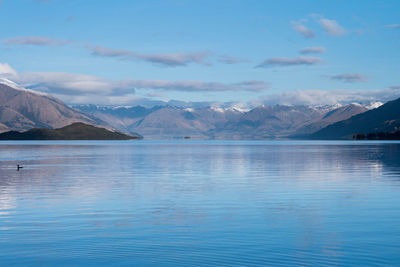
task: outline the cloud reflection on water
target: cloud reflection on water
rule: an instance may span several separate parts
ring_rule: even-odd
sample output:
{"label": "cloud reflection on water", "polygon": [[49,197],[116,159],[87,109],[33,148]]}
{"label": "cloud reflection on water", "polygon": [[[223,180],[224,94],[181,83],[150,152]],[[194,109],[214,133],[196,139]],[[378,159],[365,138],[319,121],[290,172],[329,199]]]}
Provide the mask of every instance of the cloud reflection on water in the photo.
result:
{"label": "cloud reflection on water", "polygon": [[[398,206],[385,198],[398,196],[400,177],[400,144],[344,143],[215,142],[194,142],[147,142],[99,143],[15,145],[1,143],[0,170],[0,213],[0,219],[8,217],[7,221],[0,222],[0,229],[11,226],[7,232],[15,237],[13,242],[20,245],[19,233],[33,235],[38,249],[46,246],[46,239],[28,228],[31,223],[37,231],[50,231],[54,236],[54,242],[65,245],[68,240],[76,238],[79,242],[67,243],[70,250],[79,254],[82,245],[101,258],[100,251],[120,240],[117,244],[121,253],[141,249],[144,257],[156,254],[161,258],[173,260],[163,253],[174,248],[180,252],[204,254],[204,261],[214,252],[230,257],[244,263],[247,255],[253,255],[257,249],[265,253],[256,255],[257,260],[272,261],[284,253],[292,263],[309,263],[319,261],[327,263],[345,263],[349,252],[368,258],[366,252],[372,247],[363,247],[358,251],[354,249],[357,244],[351,237],[357,231],[368,230],[374,244],[380,244],[383,234],[375,235],[377,230],[391,223],[383,219]],[[26,167],[18,173],[15,168],[17,163]],[[228,249],[233,244],[242,244],[232,250]],[[393,240],[386,243],[389,247],[396,244]],[[92,243],[101,238],[103,245]],[[87,238],[81,240],[76,231]]]}

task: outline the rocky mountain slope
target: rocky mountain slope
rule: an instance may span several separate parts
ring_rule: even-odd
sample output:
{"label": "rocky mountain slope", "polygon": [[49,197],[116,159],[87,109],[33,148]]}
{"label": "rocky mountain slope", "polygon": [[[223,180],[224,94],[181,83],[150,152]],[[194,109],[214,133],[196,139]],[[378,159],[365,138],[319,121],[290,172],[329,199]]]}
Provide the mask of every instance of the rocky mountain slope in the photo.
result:
{"label": "rocky mountain slope", "polygon": [[373,109],[350,118],[330,125],[318,131],[310,136],[313,139],[352,139],[354,134],[364,134],[384,132],[395,132],[400,130],[400,98],[389,102],[375,109]]}
{"label": "rocky mountain slope", "polygon": [[149,108],[139,106],[133,107],[99,107],[92,105],[74,107],[90,116],[98,118],[117,128],[130,132],[138,132],[148,139],[162,139],[181,138],[188,135],[193,138],[208,139],[250,139],[281,138],[289,136],[298,136],[312,133],[332,123],[349,118],[354,115],[364,112],[366,108],[360,105],[351,104],[343,106],[339,105],[314,107],[304,106],[285,106],[281,105],[269,106],[260,106],[248,111],[232,108],[217,108],[213,107],[191,108],[168,106],[157,106]]}
{"label": "rocky mountain slope", "polygon": [[26,130],[37,127],[50,128],[57,128],[76,122],[82,122],[92,124],[98,124],[99,121],[69,107],[57,99],[47,95],[38,93],[22,88],[15,84],[5,79],[0,79],[0,132],[11,130],[20,131]]}
{"label": "rocky mountain slope", "polygon": [[341,106],[329,111],[321,118],[317,118],[316,120],[309,123],[299,128],[296,132],[294,136],[300,136],[309,134],[317,131],[333,123],[345,120],[355,115],[368,111],[367,107],[357,104],[348,104],[350,105]]}
{"label": "rocky mountain slope", "polygon": [[82,105],[72,108],[66,105],[59,100],[48,95],[42,94],[23,88],[5,79],[0,79],[0,132],[11,131],[23,131],[35,128],[47,128],[54,129],[77,122],[98,125],[110,129],[116,129],[121,132],[134,134],[139,133],[148,139],[166,139],[189,137],[199,139],[258,139],[296,137],[304,137],[333,123],[350,118],[355,115],[365,112],[367,108],[358,104],[325,106],[286,106],[282,105],[266,106],[259,106],[250,110],[244,110],[233,107],[212,107],[208,106],[190,107],[168,105],[149,107],[136,106],[132,107],[100,107],[92,105]]}

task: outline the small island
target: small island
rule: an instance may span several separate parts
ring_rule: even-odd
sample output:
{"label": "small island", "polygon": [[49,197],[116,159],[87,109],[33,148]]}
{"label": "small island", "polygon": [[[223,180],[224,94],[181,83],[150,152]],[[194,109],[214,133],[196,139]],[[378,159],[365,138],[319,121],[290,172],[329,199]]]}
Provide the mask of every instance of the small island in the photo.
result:
{"label": "small island", "polygon": [[40,128],[35,128],[24,132],[12,131],[5,132],[0,134],[0,140],[121,140],[142,139],[141,135],[135,135],[133,136],[127,135],[117,132],[110,131],[104,128],[97,127],[83,123],[78,122],[61,128],[56,129]]}

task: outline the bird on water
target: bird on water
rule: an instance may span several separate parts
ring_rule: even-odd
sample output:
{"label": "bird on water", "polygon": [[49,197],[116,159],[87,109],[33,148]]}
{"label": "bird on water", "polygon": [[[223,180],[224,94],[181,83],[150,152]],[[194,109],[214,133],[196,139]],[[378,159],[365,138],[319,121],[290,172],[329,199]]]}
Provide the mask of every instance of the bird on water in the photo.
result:
{"label": "bird on water", "polygon": [[22,166],[18,165],[17,166],[17,171],[18,171],[23,168]]}

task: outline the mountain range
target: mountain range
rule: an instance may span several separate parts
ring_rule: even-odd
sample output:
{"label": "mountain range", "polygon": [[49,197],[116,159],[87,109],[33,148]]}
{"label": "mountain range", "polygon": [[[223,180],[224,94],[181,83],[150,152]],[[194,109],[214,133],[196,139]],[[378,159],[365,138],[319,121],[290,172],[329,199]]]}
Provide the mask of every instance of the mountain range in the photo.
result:
{"label": "mountain range", "polygon": [[113,127],[129,132],[137,132],[149,139],[162,139],[181,138],[185,136],[200,139],[255,139],[276,138],[297,137],[307,135],[315,132],[332,123],[346,119],[369,110],[364,106],[357,104],[347,105],[317,106],[286,106],[282,105],[266,106],[261,106],[248,110],[243,110],[233,107],[224,108],[216,107],[187,108],[167,105],[147,108],[142,106],[126,107],[112,107],[89,105],[73,106],[78,110],[92,117],[108,123]]}
{"label": "mountain range", "polygon": [[174,106],[170,104],[147,107],[141,106],[121,107],[86,105],[68,106],[61,101],[49,95],[40,93],[21,87],[7,79],[0,79],[0,132],[13,131],[24,131],[34,128],[56,129],[77,122],[99,126],[136,136],[142,135],[147,139],[166,139],[190,137],[197,139],[262,139],[285,138],[346,139],[351,138],[353,134],[362,133],[366,134],[380,131],[387,132],[393,132],[398,130],[400,126],[400,99],[383,104],[378,102],[371,105],[363,105],[355,103],[343,105],[307,106],[263,105],[249,109],[243,109],[233,106],[228,106],[182,105]]}

